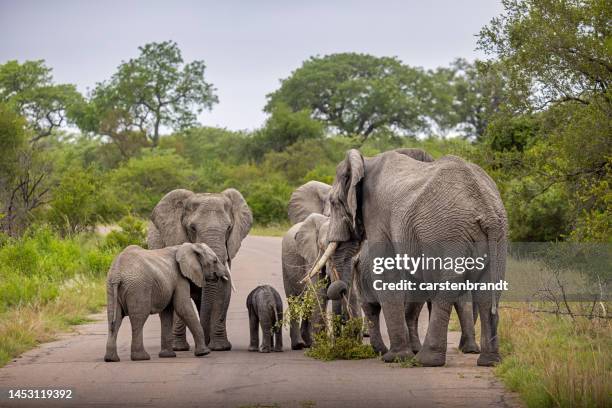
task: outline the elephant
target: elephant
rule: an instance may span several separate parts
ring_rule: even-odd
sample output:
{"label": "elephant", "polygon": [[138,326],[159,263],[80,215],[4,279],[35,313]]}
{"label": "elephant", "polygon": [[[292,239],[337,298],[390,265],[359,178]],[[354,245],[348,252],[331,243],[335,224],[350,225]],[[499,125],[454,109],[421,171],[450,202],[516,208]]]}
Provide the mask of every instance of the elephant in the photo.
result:
{"label": "elephant", "polygon": [[174,311],[186,322],[193,334],[196,343],[194,355],[201,356],[208,354],[211,350],[205,346],[203,330],[192,307],[190,294],[192,289],[201,287],[220,279],[229,280],[228,269],[206,244],[185,243],[160,249],[147,250],[135,245],[130,245],[117,256],[110,267],[107,278],[107,291],[108,337],[104,361],[109,362],[120,361],[116,345],[117,336],[124,316],[129,316],[132,328],[131,360],[149,360],[150,356],[143,347],[143,327],[150,314],[159,314],[161,322],[161,345],[160,358],[177,357],[172,348],[172,324]]}
{"label": "elephant", "polygon": [[[384,343],[380,329],[381,298],[378,291],[373,290],[373,275],[367,271],[368,262],[365,258],[366,251],[361,251],[353,260],[353,278],[361,301],[360,305],[369,323],[369,329],[370,343],[375,351],[380,354],[386,354],[388,349]],[[459,345],[459,349],[464,353],[480,353],[480,349],[476,343],[473,312],[471,303],[457,301],[453,303],[459,319],[462,333]],[[408,333],[408,340],[413,353],[418,353],[421,348],[418,331],[418,321],[424,302],[406,302],[404,311]],[[328,297],[332,300],[338,300],[347,290],[346,283],[341,280],[333,283],[328,289]],[[431,315],[432,303],[427,301],[430,317]],[[362,245],[367,246],[367,241]]]}
{"label": "elephant", "polygon": [[[282,268],[284,289],[286,297],[302,295],[308,284],[302,280],[317,260],[321,252],[327,244],[326,238],[329,221],[329,217],[316,213],[312,213],[303,221],[292,226],[284,236],[282,242]],[[324,266],[319,273],[311,278],[311,282],[317,289],[318,304],[310,318],[304,318],[301,322],[295,321],[290,321],[290,328],[291,346],[293,350],[297,350],[310,347],[312,343],[312,335],[324,326],[322,313],[326,313],[328,302],[326,287],[317,284],[322,280],[328,278],[329,270]],[[358,305],[357,293],[350,288],[347,292],[348,308],[346,303],[339,297],[332,304],[332,311],[346,319],[349,314],[353,316],[361,315]]]}
{"label": "elephant", "polygon": [[296,224],[305,220],[311,213],[316,213],[329,216],[329,193],[331,189],[331,185],[317,181],[309,181],[295,190],[291,195],[288,206],[288,213],[289,219],[292,225]]}
{"label": "elephant", "polygon": [[[249,316],[250,336],[250,343],[248,351],[258,351],[264,353],[269,353],[270,351],[279,352],[283,352],[282,333],[282,329],[279,325],[283,317],[283,307],[282,300],[278,292],[271,285],[261,285],[252,290],[247,297],[246,304]],[[260,324],[262,331],[262,342],[259,347],[259,328]]]}
{"label": "elephant", "polygon": [[[220,193],[196,193],[183,189],[174,190],[166,194],[153,209],[147,239],[149,248],[161,248],[188,242],[205,243],[213,250],[223,264],[227,265],[229,274],[232,260],[236,255],[252,224],[252,213],[242,195],[236,189],[230,188]],[[227,338],[226,317],[233,286],[230,274],[229,282],[224,280],[212,282],[200,290],[192,290],[191,296],[198,307],[206,345],[213,351],[231,350],[231,344]],[[178,351],[190,349],[185,334],[185,326],[181,319],[175,316],[173,350]]]}
{"label": "elephant", "polygon": [[[487,251],[486,265],[479,272],[472,268],[461,275],[450,271],[455,281],[496,282],[504,279],[507,248],[507,215],[495,183],[481,168],[458,157],[449,155],[430,162],[417,160],[400,151],[390,151],[365,159],[357,149],[350,149],[336,168],[336,176],[330,194],[330,223],[327,238],[329,244],[311,272],[315,274],[330,259],[338,269],[342,280],[347,285],[352,278],[352,258],[362,249],[369,260],[369,251],[375,253],[421,255],[430,245],[444,254],[457,257]],[[379,293],[380,305],[386,321],[391,345],[382,360],[389,362],[414,357],[408,338],[405,315],[406,302],[421,302],[434,299],[428,330],[423,345],[416,355],[417,362],[424,366],[443,366],[446,359],[448,321],[456,293],[436,291],[427,294],[427,300],[408,290],[386,290]],[[500,360],[497,334],[499,291],[472,291],[471,295],[481,318],[481,353],[477,361],[478,366],[496,365]],[[437,281],[448,276],[445,267],[431,270],[421,268],[413,277],[423,282]],[[386,272],[386,278],[398,282],[408,275],[397,268]],[[367,245],[361,248],[367,238]]]}

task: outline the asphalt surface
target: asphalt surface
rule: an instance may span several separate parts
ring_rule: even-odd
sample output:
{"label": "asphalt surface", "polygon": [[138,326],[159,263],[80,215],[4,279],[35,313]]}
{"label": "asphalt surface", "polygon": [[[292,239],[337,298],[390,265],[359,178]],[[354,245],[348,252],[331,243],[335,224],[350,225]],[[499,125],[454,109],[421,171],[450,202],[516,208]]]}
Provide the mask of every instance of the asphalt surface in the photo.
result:
{"label": "asphalt surface", "polygon": [[[248,294],[258,284],[271,284],[284,296],[281,272],[281,238],[248,236],[231,268],[237,289],[233,295],[228,313],[227,327],[233,347],[231,352],[214,352],[205,357],[197,358],[190,352],[179,352],[175,359],[159,359],[157,355],[160,347],[160,324],[156,315],[150,317],[145,326],[145,346],[152,357],[151,361],[132,362],[129,358],[131,331],[128,318],[124,320],[118,339],[120,363],[103,363],[107,331],[105,314],[94,315],[97,322],[77,327],[76,332],[28,352],[0,370],[0,407],[42,406],[217,407],[368,407],[495,407],[520,406],[515,395],[507,391],[494,377],[491,368],[476,367],[476,355],[464,355],[457,351],[459,333],[450,331],[447,366],[438,368],[404,368],[375,359],[368,360],[323,362],[306,357],[302,351],[291,351],[288,330],[284,334],[284,352],[266,354],[247,352],[249,337],[248,319],[245,301]],[[19,400],[7,398],[9,389],[72,389],[72,398],[60,400],[46,399]],[[423,339],[427,317],[425,312],[421,319]]]}

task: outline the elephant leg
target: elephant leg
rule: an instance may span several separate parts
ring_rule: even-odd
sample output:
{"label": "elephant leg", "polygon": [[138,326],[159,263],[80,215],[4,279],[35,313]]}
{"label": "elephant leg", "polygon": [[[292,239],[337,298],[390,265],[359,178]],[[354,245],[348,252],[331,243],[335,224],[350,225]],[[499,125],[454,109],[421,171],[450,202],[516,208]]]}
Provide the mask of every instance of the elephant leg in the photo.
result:
{"label": "elephant leg", "polygon": [[275,338],[274,339],[274,349],[272,349],[276,352],[282,352],[283,350],[282,329],[282,325],[280,325],[280,322],[282,322],[282,313],[280,313],[276,316],[276,320],[274,322],[273,329]]}
{"label": "elephant leg", "polygon": [[452,304],[446,301],[438,300],[432,302],[431,315],[429,320],[429,324],[425,340],[421,349],[416,356],[418,362],[424,366],[443,366],[446,360],[447,336],[448,326]]}
{"label": "elephant leg", "polygon": [[185,279],[179,282],[173,298],[173,302],[174,308],[177,314],[185,323],[193,335],[195,343],[195,349],[194,354],[197,356],[202,356],[210,353],[210,349],[205,344],[204,337],[204,333],[197,316],[193,308],[189,294],[189,284]]}
{"label": "elephant leg", "polygon": [[190,348],[190,346],[186,339],[186,326],[184,321],[176,314],[174,314],[173,335],[173,351],[188,351]]}
{"label": "elephant leg", "polygon": [[259,350],[259,320],[257,315],[254,310],[250,306],[249,311],[249,317],[250,339],[250,344],[247,350],[253,352]]}
{"label": "elephant leg", "polygon": [[220,351],[226,351],[231,350],[232,345],[227,338],[226,323],[226,317],[231,295],[231,287],[229,283],[225,281],[219,280],[217,281],[208,283],[203,290],[203,301],[201,311],[201,321],[204,329],[205,337],[208,346],[211,350]]}
{"label": "elephant leg", "polygon": [[312,346],[312,335],[313,325],[311,321],[311,319],[303,319],[301,323],[300,329],[301,331],[301,337],[303,340],[303,347],[301,348],[308,348]]}
{"label": "elephant leg", "polygon": [[477,361],[478,366],[493,366],[499,363],[501,359],[499,352],[499,348],[497,334],[497,327],[499,318],[498,314],[491,313],[491,301],[485,302],[479,302],[478,307],[481,323],[481,353]]}
{"label": "elephant leg", "polygon": [[159,354],[160,358],[176,357],[176,354],[173,350],[173,323],[174,309],[172,304],[170,304],[159,314],[161,325],[161,350]]}
{"label": "elephant leg", "polygon": [[[147,314],[141,313],[130,313],[129,317],[132,328],[131,358],[132,361],[149,360],[150,356],[144,348],[143,339],[143,331],[144,325],[148,317],[148,312]],[[129,305],[127,310],[130,310]]]}
{"label": "elephant leg", "polygon": [[362,308],[364,312],[368,325],[368,329],[370,338],[370,343],[375,351],[375,352],[380,354],[384,354],[388,352],[388,350],[382,338],[380,327],[380,313],[381,309],[380,304],[370,303],[362,303]]}
{"label": "elephant leg", "polygon": [[270,317],[270,313],[264,305],[258,307],[258,313],[260,317],[260,322],[262,330],[262,342],[259,351],[263,353],[268,353],[272,351],[273,340],[272,335],[272,321]]}
{"label": "elephant leg", "polygon": [[[175,313],[174,315],[173,336],[174,340],[173,349],[175,351],[187,351],[191,348],[186,338],[186,326],[184,321]],[[193,300],[198,310],[200,310],[201,306],[201,290],[195,288],[190,285],[190,293]]]}
{"label": "elephant leg", "polygon": [[475,326],[473,318],[472,306],[471,303],[458,301],[458,302],[453,303],[458,316],[461,328],[461,337],[459,345],[459,349],[464,353],[478,354],[480,351],[475,339]]}
{"label": "elephant leg", "polygon": [[306,343],[302,340],[301,331],[301,327],[305,323],[293,319],[290,323],[290,332],[291,346],[292,350],[299,350],[304,348]]}
{"label": "elephant leg", "polygon": [[386,301],[381,305],[387,326],[390,342],[390,349],[383,356],[384,362],[397,362],[411,359],[414,355],[411,349],[408,340],[408,331],[405,318],[405,307],[403,299],[394,299],[391,301]]}
{"label": "elephant leg", "polygon": [[106,349],[106,353],[103,361],[110,362],[116,362],[120,361],[117,351],[117,337],[123,318],[123,312],[117,304],[116,309],[116,317],[113,325],[113,316],[109,312],[108,319],[108,335]]}
{"label": "elephant leg", "polygon": [[406,308],[406,312],[405,316],[408,329],[409,340],[411,349],[415,354],[420,351],[421,347],[418,330],[418,320],[422,309],[424,304],[420,302],[409,302]]}

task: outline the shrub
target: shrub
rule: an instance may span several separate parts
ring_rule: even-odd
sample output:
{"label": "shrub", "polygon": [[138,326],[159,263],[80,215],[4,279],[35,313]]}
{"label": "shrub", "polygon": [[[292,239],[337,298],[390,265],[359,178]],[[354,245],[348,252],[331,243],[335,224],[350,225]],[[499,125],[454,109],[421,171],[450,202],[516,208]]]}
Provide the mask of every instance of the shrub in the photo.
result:
{"label": "shrub", "polygon": [[122,218],[118,223],[120,230],[116,230],[112,231],[105,237],[104,248],[113,248],[121,250],[130,245],[138,245],[146,249],[146,238],[147,230],[146,221],[132,215],[129,215]]}

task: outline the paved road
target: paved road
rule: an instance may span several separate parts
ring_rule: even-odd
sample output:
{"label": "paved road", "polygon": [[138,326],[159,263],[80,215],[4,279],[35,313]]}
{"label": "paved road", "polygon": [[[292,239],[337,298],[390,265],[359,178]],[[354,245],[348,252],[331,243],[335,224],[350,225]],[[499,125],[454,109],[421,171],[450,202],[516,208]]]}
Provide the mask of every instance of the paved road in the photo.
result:
{"label": "paved road", "polygon": [[[237,288],[230,305],[227,325],[233,350],[229,352],[214,352],[204,358],[195,358],[191,352],[181,352],[176,359],[158,359],[159,343],[159,319],[152,315],[145,327],[145,345],[152,357],[151,361],[133,362],[129,360],[130,327],[128,318],[124,320],[119,337],[120,363],[104,363],[102,359],[105,350],[106,332],[105,315],[99,314],[95,323],[77,327],[78,335],[70,335],[31,351],[0,370],[0,406],[69,406],[192,407],[421,407],[439,406],[468,407],[494,407],[517,406],[516,397],[506,391],[494,378],[490,369],[475,366],[476,356],[459,354],[457,350],[459,333],[449,332],[449,349],[447,366],[439,368],[403,368],[383,363],[379,360],[321,362],[304,356],[302,351],[290,351],[289,333],[284,333],[285,352],[265,354],[247,352],[248,340],[248,322],[245,300],[250,290],[259,284],[269,283],[283,293],[280,259],[280,239],[268,237],[247,237],[234,263],[233,274]],[[61,401],[20,401],[7,399],[7,390],[16,388],[57,388],[73,390],[73,399]]]}

